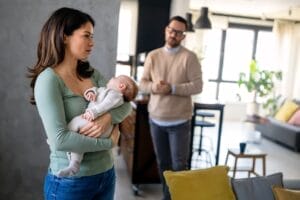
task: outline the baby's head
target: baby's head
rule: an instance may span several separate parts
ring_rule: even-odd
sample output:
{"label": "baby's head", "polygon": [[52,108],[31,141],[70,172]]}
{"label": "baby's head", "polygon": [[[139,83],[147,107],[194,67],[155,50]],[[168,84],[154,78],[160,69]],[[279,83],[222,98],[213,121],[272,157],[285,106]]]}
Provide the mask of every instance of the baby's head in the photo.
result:
{"label": "baby's head", "polygon": [[119,75],[119,76],[111,78],[107,84],[107,88],[109,88],[114,89],[119,91],[123,94],[124,100],[128,102],[134,100],[138,92],[138,87],[134,80],[129,77],[130,76],[123,75]]}

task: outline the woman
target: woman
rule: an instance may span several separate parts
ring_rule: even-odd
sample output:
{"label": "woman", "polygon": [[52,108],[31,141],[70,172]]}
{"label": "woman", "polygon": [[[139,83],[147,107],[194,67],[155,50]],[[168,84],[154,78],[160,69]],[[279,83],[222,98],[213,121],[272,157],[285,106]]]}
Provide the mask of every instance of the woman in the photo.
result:
{"label": "woman", "polygon": [[[112,147],[117,144],[119,137],[119,131],[117,126],[114,127],[110,138],[100,138],[101,133],[105,132],[110,125],[120,123],[131,110],[130,104],[126,103],[119,107],[103,115],[87,125],[80,129],[79,133],[68,130],[67,123],[75,116],[83,113],[88,103],[83,96],[84,91],[88,88],[105,86],[106,82],[99,72],[92,68],[87,61],[87,59],[94,45],[93,36],[94,21],[89,15],[78,10],[67,8],[60,8],[54,12],[46,22],[41,32],[40,39],[37,52],[38,58],[36,65],[29,69],[33,94],[31,102],[36,105],[44,126],[50,148],[50,163],[48,173],[46,176],[44,186],[44,195],[47,200],[53,199],[66,200],[84,200],[82,199],[94,200],[99,199],[112,200],[114,196],[115,184],[115,174],[113,166]],[[74,176],[65,178],[61,178],[56,175],[59,170],[68,166],[68,160],[66,152],[72,152],[85,153],[79,172]]]}

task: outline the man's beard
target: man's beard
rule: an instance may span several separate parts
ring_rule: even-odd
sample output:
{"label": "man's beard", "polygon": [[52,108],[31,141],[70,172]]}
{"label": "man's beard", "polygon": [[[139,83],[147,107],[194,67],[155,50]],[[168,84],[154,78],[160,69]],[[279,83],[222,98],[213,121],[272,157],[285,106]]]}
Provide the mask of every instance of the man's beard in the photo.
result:
{"label": "man's beard", "polygon": [[179,43],[176,39],[172,38],[167,38],[167,43],[170,47],[174,48],[180,45],[180,41]]}

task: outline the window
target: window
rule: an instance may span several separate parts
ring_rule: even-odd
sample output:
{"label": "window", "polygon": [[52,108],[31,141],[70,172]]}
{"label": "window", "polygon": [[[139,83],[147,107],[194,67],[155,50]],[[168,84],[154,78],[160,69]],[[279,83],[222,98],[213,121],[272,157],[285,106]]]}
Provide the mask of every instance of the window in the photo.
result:
{"label": "window", "polygon": [[204,37],[204,43],[207,44],[205,50],[205,59],[202,61],[203,73],[205,83],[201,96],[205,98],[211,98],[219,100],[223,102],[232,102],[240,100],[244,101],[248,101],[250,97],[246,90],[240,89],[237,84],[238,77],[240,72],[248,72],[251,59],[256,59],[260,67],[264,69],[272,69],[274,52],[274,36],[271,31],[272,27],[235,24],[229,24],[228,29],[224,30],[218,29],[214,29]]}
{"label": "window", "polygon": [[137,1],[125,1],[121,1],[121,3],[119,17],[118,35],[117,54],[117,58],[116,71],[115,76],[123,74],[130,76],[131,74],[132,57],[135,53],[137,24],[137,8],[138,6]]}
{"label": "window", "polygon": [[250,30],[241,29],[235,28],[231,28],[227,30],[226,34],[225,43],[225,47],[222,75],[222,80],[224,80],[233,81],[238,80],[239,74],[241,72],[246,72],[247,68],[244,66],[248,66],[250,61],[252,57],[253,44],[254,36],[254,31]]}

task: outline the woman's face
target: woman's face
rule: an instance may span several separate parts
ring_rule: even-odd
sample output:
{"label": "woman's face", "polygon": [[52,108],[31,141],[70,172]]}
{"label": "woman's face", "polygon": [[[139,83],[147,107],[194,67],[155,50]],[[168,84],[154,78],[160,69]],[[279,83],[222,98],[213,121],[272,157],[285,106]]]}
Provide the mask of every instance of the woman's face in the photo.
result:
{"label": "woman's face", "polygon": [[93,36],[94,29],[92,24],[90,22],[86,22],[88,23],[83,24],[80,28],[74,31],[72,35],[68,36],[65,37],[65,43],[66,49],[65,47],[66,54],[78,60],[87,60],[87,59],[91,52],[94,45]]}

